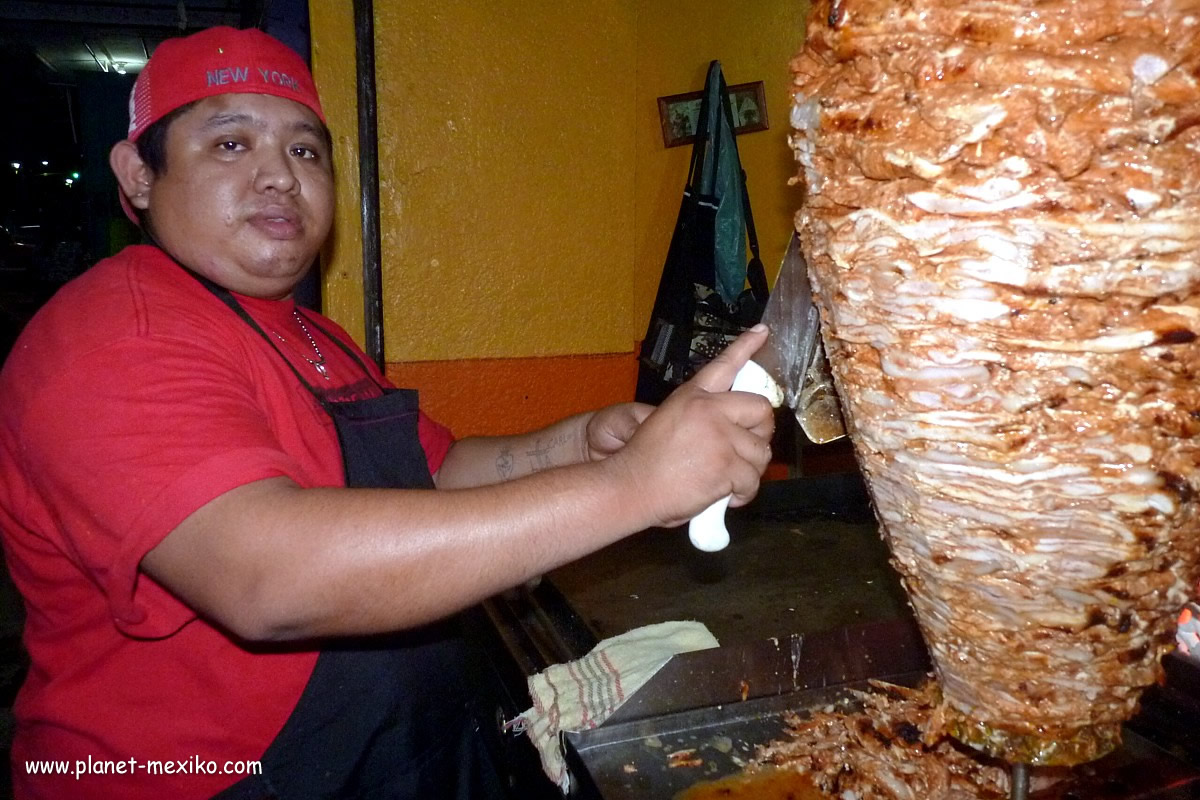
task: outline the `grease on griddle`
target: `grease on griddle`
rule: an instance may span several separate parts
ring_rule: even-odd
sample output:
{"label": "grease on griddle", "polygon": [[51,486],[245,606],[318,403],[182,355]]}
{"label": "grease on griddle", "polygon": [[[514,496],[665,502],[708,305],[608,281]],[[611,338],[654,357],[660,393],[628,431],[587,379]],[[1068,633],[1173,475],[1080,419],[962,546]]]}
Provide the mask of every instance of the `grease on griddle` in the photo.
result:
{"label": "grease on griddle", "polygon": [[670,768],[693,767],[698,767],[704,765],[704,760],[696,755],[696,748],[689,748],[672,752],[668,754],[668,762],[667,766]]}
{"label": "grease on griddle", "polygon": [[828,800],[829,796],[823,793],[816,787],[808,776],[789,770],[768,770],[759,773],[738,775],[716,781],[699,783],[676,796],[675,800],[735,800],[742,798],[757,800]]}

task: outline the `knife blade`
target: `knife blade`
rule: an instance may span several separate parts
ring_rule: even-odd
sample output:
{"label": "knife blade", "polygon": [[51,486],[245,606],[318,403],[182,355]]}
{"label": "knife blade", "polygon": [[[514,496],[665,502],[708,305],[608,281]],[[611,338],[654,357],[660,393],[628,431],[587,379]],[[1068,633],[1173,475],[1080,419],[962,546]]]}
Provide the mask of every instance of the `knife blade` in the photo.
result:
{"label": "knife blade", "polygon": [[[844,434],[835,398],[830,391],[817,396],[804,393],[806,382],[826,365],[820,342],[820,316],[812,298],[806,261],[801,251],[799,236],[794,231],[761,319],[769,328],[767,341],[735,377],[731,391],[751,391],[764,396],[777,408],[786,403],[793,411],[806,434],[816,443],[834,440]],[[702,551],[719,551],[729,544],[729,536],[724,519],[730,498],[726,497],[715,502],[689,522],[689,537],[693,545]],[[831,424],[831,408],[837,424]]]}
{"label": "knife blade", "polygon": [[785,403],[795,411],[819,340],[820,324],[819,312],[812,300],[807,264],[801,251],[799,236],[793,233],[761,320],[769,329],[768,340],[753,358],[783,390]]}
{"label": "knife blade", "polygon": [[842,438],[846,435],[846,429],[828,360],[825,355],[823,343],[818,341],[793,413],[807,438],[814,443],[823,444]]}
{"label": "knife blade", "polygon": [[845,428],[821,338],[819,312],[812,299],[807,264],[801,251],[799,236],[794,232],[762,318],[771,330],[767,343],[753,357],[783,389],[785,400],[809,440],[817,444],[830,442],[845,436]]}

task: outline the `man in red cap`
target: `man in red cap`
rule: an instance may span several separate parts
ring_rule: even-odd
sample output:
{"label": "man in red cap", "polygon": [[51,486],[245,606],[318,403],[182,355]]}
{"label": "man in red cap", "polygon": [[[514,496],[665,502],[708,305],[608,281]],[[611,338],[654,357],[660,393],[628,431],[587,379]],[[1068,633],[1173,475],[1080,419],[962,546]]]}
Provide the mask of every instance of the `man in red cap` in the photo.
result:
{"label": "man in red cap", "polygon": [[[721,496],[748,502],[769,459],[770,407],[758,396],[727,392],[734,374],[765,337],[761,329],[746,335],[657,409],[629,403],[570,418],[525,437],[458,440],[419,411],[415,392],[395,389],[334,322],[295,305],[292,296],[330,230],[333,202],[330,139],[309,70],[293,52],[261,32],[219,28],[163,43],[139,77],[131,98],[129,135],[110,154],[126,208],[149,240],[100,263],[63,289],[27,327],[0,375],[0,521],[8,564],[28,606],[26,641],[33,665],[18,699],[12,772],[21,798],[483,798],[504,796],[482,730],[469,649],[453,615],[489,596],[646,527],[678,525]],[[538,450],[538,462],[514,455]]]}

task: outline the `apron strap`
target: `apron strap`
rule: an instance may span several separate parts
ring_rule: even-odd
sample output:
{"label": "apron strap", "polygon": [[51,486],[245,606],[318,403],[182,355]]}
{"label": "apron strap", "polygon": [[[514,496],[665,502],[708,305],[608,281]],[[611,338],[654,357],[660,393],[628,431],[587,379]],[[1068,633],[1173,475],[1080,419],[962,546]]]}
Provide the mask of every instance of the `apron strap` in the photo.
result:
{"label": "apron strap", "polygon": [[[206,277],[184,266],[167,253],[183,271],[190,275],[234,312],[271,346],[300,382],[328,412],[330,405],[320,393],[308,382],[280,349],[272,337],[268,335],[238,301],[229,290]],[[301,314],[297,308],[296,313],[323,334],[327,340],[332,342],[361,367],[364,372],[379,389],[386,393],[387,389],[376,380],[359,356],[338,338],[305,314]]]}

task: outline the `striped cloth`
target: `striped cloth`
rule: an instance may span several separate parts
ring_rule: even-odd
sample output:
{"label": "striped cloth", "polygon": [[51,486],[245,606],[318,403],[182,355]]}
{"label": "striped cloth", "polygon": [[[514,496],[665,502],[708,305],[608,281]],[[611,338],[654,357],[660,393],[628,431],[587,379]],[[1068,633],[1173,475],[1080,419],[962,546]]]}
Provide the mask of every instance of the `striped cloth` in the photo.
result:
{"label": "striped cloth", "polygon": [[585,730],[598,726],[642,686],[675,654],[718,647],[718,641],[703,624],[695,621],[669,621],[638,628],[602,641],[582,659],[552,666],[527,680],[533,706],[518,717],[515,728],[525,730],[538,750],[545,773],[566,794],[570,787],[570,777],[566,769],[560,732]]}

